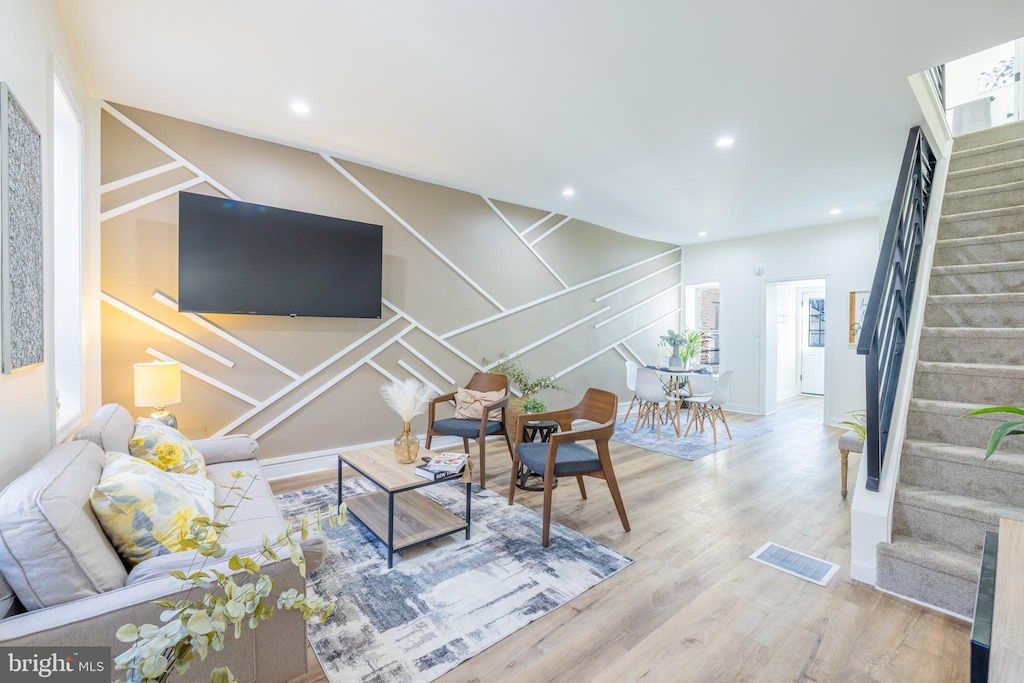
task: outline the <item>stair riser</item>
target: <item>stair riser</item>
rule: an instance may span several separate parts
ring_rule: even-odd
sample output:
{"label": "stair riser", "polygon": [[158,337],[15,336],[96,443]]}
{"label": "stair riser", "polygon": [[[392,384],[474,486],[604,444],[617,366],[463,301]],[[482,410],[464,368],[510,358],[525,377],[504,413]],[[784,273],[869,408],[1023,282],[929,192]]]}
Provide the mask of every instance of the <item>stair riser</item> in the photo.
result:
{"label": "stair riser", "polygon": [[1019,303],[973,303],[967,304],[940,302],[929,300],[925,312],[925,325],[936,327],[977,327],[1008,328],[1021,327],[1022,308]]}
{"label": "stair riser", "polygon": [[951,239],[1012,233],[1024,231],[1024,211],[1010,214],[976,219],[956,219],[945,217],[941,221],[939,229],[939,239]]}
{"label": "stair riser", "polygon": [[985,172],[968,174],[960,177],[950,177],[947,181],[945,192],[951,192],[988,187],[1019,181],[1024,181],[1024,164]]}
{"label": "stair riser", "polygon": [[962,196],[947,194],[943,201],[943,214],[952,214],[1001,208],[1009,206],[1018,206],[1024,203],[1024,189],[1016,188],[1004,190],[996,190],[982,194]]}
{"label": "stair riser", "polygon": [[1024,395],[1024,380],[997,376],[962,375],[923,371],[919,367],[915,374],[913,398],[937,400],[947,400],[954,398],[959,401],[996,405],[1018,405]]}
{"label": "stair riser", "polygon": [[879,551],[877,555],[877,584],[879,588],[923,602],[969,618],[973,615],[977,581],[968,581],[894,558]]}
{"label": "stair riser", "polygon": [[965,463],[945,461],[918,455],[904,454],[901,460],[900,479],[902,483],[933,490],[947,490],[952,494],[972,497],[999,505],[1020,505],[1020,492],[1024,487],[1024,475],[1017,473]]}
{"label": "stair riser", "polygon": [[965,246],[947,246],[939,242],[936,247],[933,264],[937,266],[986,264],[1016,261],[1024,261],[1024,239],[1020,240],[1010,240],[998,242]]}
{"label": "stair riser", "polygon": [[[959,446],[978,448],[985,448],[992,430],[1003,421],[1014,419],[1013,415],[986,415],[974,416],[942,414],[911,409],[908,415],[907,426],[907,438],[912,440],[933,441]],[[1000,445],[999,452],[1020,455],[1020,462],[1024,465],[1024,437],[1013,436],[1004,439]],[[1000,471],[1002,476],[1016,477],[1019,490],[1024,491],[1024,471],[1019,475]],[[978,476],[983,475],[991,469],[979,461],[975,466]],[[946,466],[946,461],[934,460],[934,467],[939,468]],[[907,453],[903,457],[925,457],[914,454]]]}
{"label": "stair riser", "polygon": [[998,517],[986,522],[970,519],[946,512],[895,502],[893,510],[893,534],[900,534],[927,541],[951,546],[963,552],[981,554],[985,531],[998,531]]}
{"label": "stair riser", "polygon": [[958,136],[954,139],[953,150],[957,152],[1024,138],[1024,125],[1020,121],[1007,123],[982,130]]}
{"label": "stair riser", "polygon": [[977,336],[972,338],[921,336],[918,356],[919,360],[943,362],[981,362],[993,364],[1019,364],[1024,356],[1022,352],[1023,340]]}
{"label": "stair riser", "polygon": [[954,155],[951,161],[950,171],[955,171],[971,169],[1024,159],[1024,145],[1018,145],[1010,148],[966,156]]}
{"label": "stair riser", "polygon": [[1018,269],[981,272],[963,272],[951,274],[932,273],[928,293],[936,295],[961,294],[983,294],[1024,292],[1024,264]]}

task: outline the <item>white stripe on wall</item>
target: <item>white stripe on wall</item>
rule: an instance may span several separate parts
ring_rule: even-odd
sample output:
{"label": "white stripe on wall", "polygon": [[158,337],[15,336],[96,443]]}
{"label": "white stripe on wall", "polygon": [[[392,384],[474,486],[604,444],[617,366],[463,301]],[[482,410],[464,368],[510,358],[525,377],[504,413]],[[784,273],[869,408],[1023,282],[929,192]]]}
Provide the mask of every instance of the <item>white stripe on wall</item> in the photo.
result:
{"label": "white stripe on wall", "polygon": [[497,308],[503,312],[506,308],[502,305],[483,288],[459,268],[454,263],[393,210],[361,183],[350,173],[327,154],[320,154],[321,157],[393,218],[458,275],[468,284]]}
{"label": "white stripe on wall", "polygon": [[101,291],[100,296],[101,301],[105,302],[130,316],[186,345],[229,368],[234,366],[234,362],[208,348],[161,322],[106,293]]}
{"label": "white stripe on wall", "polygon": [[148,346],[146,353],[153,357],[166,362],[177,362],[181,367],[182,371],[209,385],[214,387],[251,405],[258,405],[259,401],[226,384],[223,383],[167,354],[162,353]]}

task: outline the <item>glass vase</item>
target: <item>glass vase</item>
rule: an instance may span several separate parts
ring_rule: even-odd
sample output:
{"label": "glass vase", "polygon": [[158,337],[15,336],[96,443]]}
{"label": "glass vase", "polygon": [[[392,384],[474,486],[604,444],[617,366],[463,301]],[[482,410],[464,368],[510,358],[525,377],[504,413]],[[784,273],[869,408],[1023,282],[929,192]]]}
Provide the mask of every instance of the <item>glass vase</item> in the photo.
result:
{"label": "glass vase", "polygon": [[410,422],[404,422],[404,426],[403,433],[394,440],[394,450],[396,459],[399,464],[411,464],[417,459],[419,446],[419,438],[410,432]]}

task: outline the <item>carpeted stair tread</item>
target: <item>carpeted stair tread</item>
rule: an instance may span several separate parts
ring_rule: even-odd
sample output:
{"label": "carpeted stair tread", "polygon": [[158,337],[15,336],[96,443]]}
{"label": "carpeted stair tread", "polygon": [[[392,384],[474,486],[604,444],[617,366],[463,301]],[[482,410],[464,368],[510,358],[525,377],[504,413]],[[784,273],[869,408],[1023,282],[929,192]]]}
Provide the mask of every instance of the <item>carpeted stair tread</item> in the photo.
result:
{"label": "carpeted stair tread", "polygon": [[1024,328],[1002,328],[998,327],[988,328],[964,327],[937,327],[929,326],[922,328],[922,337],[935,337],[952,338],[972,340],[980,338],[992,338],[1014,340],[1024,340]]}
{"label": "carpeted stair tread", "polygon": [[1005,193],[1010,193],[1024,190],[1024,181],[1013,181],[995,185],[949,192],[944,193],[944,202],[951,200],[984,196],[992,194]]}
{"label": "carpeted stair tread", "polygon": [[984,457],[986,448],[951,444],[934,441],[911,439],[905,439],[904,444],[904,455],[909,455],[975,466],[982,466],[988,470],[995,470],[1018,475],[1024,475],[1024,458],[1018,453],[1010,453],[997,451],[986,461]]}
{"label": "carpeted stair tread", "polygon": [[956,238],[944,239],[937,240],[936,244],[936,248],[951,249],[959,249],[982,245],[1018,242],[1024,241],[1024,231],[1021,232],[1005,233]]}
{"label": "carpeted stair tread", "polygon": [[1003,517],[1024,521],[1024,509],[1017,506],[999,504],[969,496],[960,495],[946,491],[929,489],[903,483],[897,490],[895,500],[902,505],[924,508],[953,516],[961,517],[979,522],[998,526],[998,520]]}
{"label": "carpeted stair tread", "polygon": [[956,213],[943,213],[940,220],[940,224],[968,221],[977,221],[993,219],[1010,216],[1015,217],[1019,215],[1024,216],[1024,204],[1017,204],[998,208]]}
{"label": "carpeted stair tread", "polygon": [[[1024,293],[1014,293],[999,293],[979,294],[975,293],[967,294],[929,294],[926,301],[940,303],[946,305],[952,304],[957,305],[975,305],[989,303],[1000,303],[1024,305]],[[1022,311],[1022,318],[1024,318],[1024,311]]]}
{"label": "carpeted stair tread", "polygon": [[959,135],[954,139],[953,150],[954,154],[961,154],[968,151],[1005,142],[1017,142],[1024,136],[1024,122],[1014,121],[1000,124],[985,129]]}
{"label": "carpeted stair tread", "polygon": [[1005,365],[981,363],[918,361],[917,366],[917,372],[934,372],[952,375],[986,377],[996,376],[1006,380],[1024,380],[1024,366]]}
{"label": "carpeted stair tread", "polygon": [[[1019,147],[1021,143],[1020,139],[1009,139],[985,145],[961,149],[955,149],[952,154],[951,161],[953,163],[974,157],[1012,149]],[[959,140],[963,136],[956,138]]]}
{"label": "carpeted stair tread", "polygon": [[947,176],[947,182],[954,180],[959,180],[980,175],[992,174],[1019,169],[1024,169],[1024,159],[1014,160],[983,166],[958,170],[949,172]]}
{"label": "carpeted stair tread", "polygon": [[877,548],[878,553],[912,564],[932,569],[957,578],[976,582],[980,573],[980,557],[954,549],[948,546],[901,535],[894,534],[890,544],[880,543]]}
{"label": "carpeted stair tread", "polygon": [[974,275],[987,273],[1019,271],[1024,269],[1024,264],[1016,261],[1010,261],[1006,262],[939,266],[932,267],[932,276],[955,275]]}

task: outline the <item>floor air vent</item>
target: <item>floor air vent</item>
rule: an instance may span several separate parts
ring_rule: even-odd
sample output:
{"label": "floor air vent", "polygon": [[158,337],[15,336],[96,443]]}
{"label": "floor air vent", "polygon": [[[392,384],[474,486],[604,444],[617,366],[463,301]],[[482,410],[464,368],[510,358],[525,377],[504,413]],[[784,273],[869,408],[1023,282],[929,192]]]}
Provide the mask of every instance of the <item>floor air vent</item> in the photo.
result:
{"label": "floor air vent", "polygon": [[838,565],[806,555],[771,542],[768,542],[753,554],[749,558],[825,587],[839,569]]}

